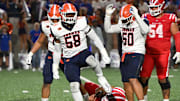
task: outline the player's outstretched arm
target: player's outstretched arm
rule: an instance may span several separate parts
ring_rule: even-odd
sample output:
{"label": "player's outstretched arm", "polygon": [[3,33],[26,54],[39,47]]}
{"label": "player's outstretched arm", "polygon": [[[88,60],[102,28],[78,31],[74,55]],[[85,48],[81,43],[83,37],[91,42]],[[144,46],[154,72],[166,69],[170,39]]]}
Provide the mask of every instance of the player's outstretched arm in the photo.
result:
{"label": "player's outstretched arm", "polygon": [[110,33],[118,33],[122,30],[120,30],[120,26],[118,24],[112,25],[111,24],[111,16],[112,14],[115,10],[114,6],[112,5],[114,4],[109,4],[108,6],[107,4],[106,11],[104,22],[105,20],[104,25],[105,32]]}
{"label": "player's outstretched arm", "polygon": [[178,28],[178,24],[175,22],[171,24],[171,32],[175,40],[176,52],[174,56],[173,57],[174,61],[175,59],[175,64],[180,63],[180,32]]}
{"label": "player's outstretched arm", "polygon": [[88,25],[89,32],[88,30],[87,36],[92,40],[93,40],[96,46],[99,50],[102,56],[102,60],[107,64],[111,63],[110,62],[110,57],[109,57],[107,52],[103,44],[93,29],[91,29]]}
{"label": "player's outstretched arm", "polygon": [[59,79],[60,78],[58,68],[59,70],[59,64],[61,57],[61,45],[59,40],[57,40],[54,42],[55,50],[53,52],[53,78],[55,79]]}
{"label": "player's outstretched arm", "polygon": [[29,65],[31,64],[33,54],[38,50],[39,50],[39,49],[42,45],[45,39],[46,39],[46,35],[43,33],[42,32],[37,40],[28,54],[26,61],[26,64]]}
{"label": "player's outstretched arm", "polygon": [[144,34],[148,34],[150,30],[148,25],[143,21],[143,18],[142,20],[138,13],[138,11],[136,7],[132,6],[130,12],[135,18],[137,22],[140,27],[142,33]]}

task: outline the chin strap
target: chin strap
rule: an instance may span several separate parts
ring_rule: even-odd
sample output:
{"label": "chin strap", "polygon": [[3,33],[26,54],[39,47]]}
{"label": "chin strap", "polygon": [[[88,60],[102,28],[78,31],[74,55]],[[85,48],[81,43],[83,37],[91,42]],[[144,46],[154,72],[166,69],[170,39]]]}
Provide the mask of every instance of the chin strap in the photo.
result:
{"label": "chin strap", "polygon": [[174,35],[173,35],[175,40],[176,52],[180,52],[180,31],[179,31]]}

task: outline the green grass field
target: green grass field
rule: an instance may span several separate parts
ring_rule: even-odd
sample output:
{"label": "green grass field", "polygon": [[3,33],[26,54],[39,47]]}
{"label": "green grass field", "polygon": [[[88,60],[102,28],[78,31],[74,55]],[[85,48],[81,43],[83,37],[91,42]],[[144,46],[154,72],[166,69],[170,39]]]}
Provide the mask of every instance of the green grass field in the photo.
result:
{"label": "green grass field", "polygon": [[[38,71],[36,72],[21,70],[15,70],[8,72],[10,71],[3,70],[0,74],[0,101],[40,101],[41,97],[41,87],[43,83],[42,73]],[[65,78],[65,77],[61,71],[60,73],[61,79],[59,80],[54,80],[51,88],[51,92],[50,101],[73,101],[71,95],[69,91],[69,84]],[[177,71],[170,70],[170,79],[172,88],[171,90],[171,94],[170,101],[180,101],[180,69]],[[149,101],[162,101],[162,96],[159,84],[158,83],[156,76],[155,78],[156,72],[153,72],[152,77],[149,82],[150,82],[150,90],[148,93],[148,97]],[[106,68],[108,69],[103,69],[104,74],[107,78],[111,85],[116,86],[122,86],[121,78],[119,69],[118,69]],[[96,77],[94,72],[90,69],[86,69],[82,70],[81,75],[97,83]]]}

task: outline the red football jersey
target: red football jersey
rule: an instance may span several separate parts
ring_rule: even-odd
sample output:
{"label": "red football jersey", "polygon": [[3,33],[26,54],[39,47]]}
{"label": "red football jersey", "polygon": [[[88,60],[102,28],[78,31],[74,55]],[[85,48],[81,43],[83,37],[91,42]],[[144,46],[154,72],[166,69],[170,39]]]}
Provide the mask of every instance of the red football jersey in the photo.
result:
{"label": "red football jersey", "polygon": [[153,54],[157,54],[168,53],[170,52],[171,42],[170,43],[171,33],[170,28],[172,23],[177,22],[177,18],[175,14],[172,14],[164,13],[162,17],[158,18],[152,16],[148,13],[144,14],[143,13],[142,17],[147,19],[149,22],[150,29],[150,33],[148,33],[146,41],[146,53]]}

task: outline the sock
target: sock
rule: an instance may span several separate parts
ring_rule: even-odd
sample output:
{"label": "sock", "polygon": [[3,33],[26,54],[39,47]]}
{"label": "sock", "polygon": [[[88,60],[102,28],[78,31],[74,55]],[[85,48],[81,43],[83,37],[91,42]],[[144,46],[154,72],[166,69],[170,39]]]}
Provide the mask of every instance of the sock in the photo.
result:
{"label": "sock", "polygon": [[80,91],[76,92],[72,92],[72,96],[74,100],[75,101],[83,101],[83,99],[82,95]]}
{"label": "sock", "polygon": [[48,101],[48,98],[41,98],[41,101]]}
{"label": "sock", "polygon": [[85,101],[89,101],[88,98],[89,98],[89,94],[87,93],[83,95],[83,97]]}
{"label": "sock", "polygon": [[169,99],[163,99],[163,101],[169,101]]}
{"label": "sock", "polygon": [[144,100],[147,101],[148,101],[148,96],[146,95],[144,95]]}

